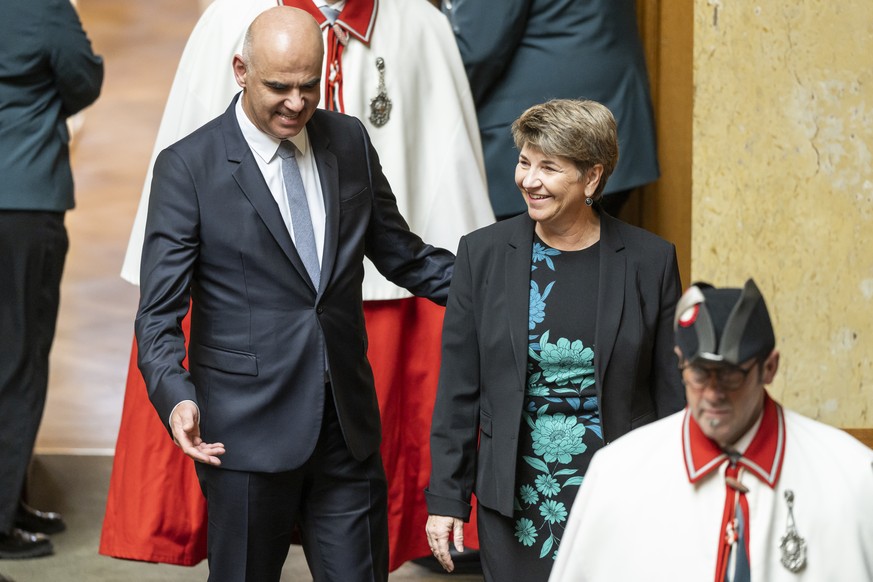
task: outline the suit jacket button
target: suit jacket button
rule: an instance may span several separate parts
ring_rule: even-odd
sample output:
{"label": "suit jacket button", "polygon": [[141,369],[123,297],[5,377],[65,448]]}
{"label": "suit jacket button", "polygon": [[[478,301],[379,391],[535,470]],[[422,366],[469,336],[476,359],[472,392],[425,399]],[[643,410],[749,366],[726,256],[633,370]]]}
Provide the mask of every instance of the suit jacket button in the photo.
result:
{"label": "suit jacket button", "polygon": [[324,307],[320,305],[316,307],[316,312],[319,314],[323,313],[324,309]]}

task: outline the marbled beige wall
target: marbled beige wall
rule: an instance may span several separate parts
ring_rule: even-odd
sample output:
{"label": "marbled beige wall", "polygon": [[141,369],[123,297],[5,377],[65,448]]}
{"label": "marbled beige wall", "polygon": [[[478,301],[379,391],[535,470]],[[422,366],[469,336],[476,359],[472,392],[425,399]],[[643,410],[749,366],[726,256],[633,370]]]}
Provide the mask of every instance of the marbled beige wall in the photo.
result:
{"label": "marbled beige wall", "polygon": [[695,0],[692,245],[692,277],[722,285],[739,286],[752,275],[768,300],[782,357],[780,371],[770,391],[785,404],[807,415],[840,427],[873,428],[873,85],[873,0]]}

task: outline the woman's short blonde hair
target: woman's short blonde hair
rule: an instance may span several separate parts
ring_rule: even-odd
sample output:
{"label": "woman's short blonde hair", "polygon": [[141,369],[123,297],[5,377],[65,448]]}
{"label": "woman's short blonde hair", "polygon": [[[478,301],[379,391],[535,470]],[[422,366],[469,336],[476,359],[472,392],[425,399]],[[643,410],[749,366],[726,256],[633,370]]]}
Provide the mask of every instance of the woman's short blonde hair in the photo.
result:
{"label": "woman's short blonde hair", "polygon": [[530,107],[512,124],[512,132],[516,147],[520,150],[526,145],[537,148],[548,156],[560,156],[571,160],[582,175],[596,164],[603,165],[603,173],[593,197],[595,201],[599,200],[604,188],[618,161],[618,142],[616,122],[613,115],[607,107],[595,101],[570,99],[556,99]]}

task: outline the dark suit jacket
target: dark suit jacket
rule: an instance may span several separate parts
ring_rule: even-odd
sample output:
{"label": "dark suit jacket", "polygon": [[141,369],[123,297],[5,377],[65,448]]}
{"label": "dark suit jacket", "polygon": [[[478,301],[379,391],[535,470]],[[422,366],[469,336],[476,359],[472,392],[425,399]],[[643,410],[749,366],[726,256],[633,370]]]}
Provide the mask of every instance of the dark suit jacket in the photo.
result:
{"label": "dark suit jacket", "polygon": [[[431,435],[432,473],[427,493],[428,513],[469,518],[471,492],[482,505],[512,516],[518,440],[526,382],[531,259],[534,223],[526,214],[477,230],[461,240],[444,323],[442,364]],[[681,291],[674,246],[656,236],[602,213],[601,222],[599,290],[595,336],[595,378],[604,438],[608,443],[635,428],[682,409],[686,403],[673,349],[672,317]]]}
{"label": "dark suit jacket", "polygon": [[637,27],[635,0],[450,0],[443,0],[444,10],[451,22],[470,83],[476,107],[492,204],[497,216],[506,216],[526,210],[512,179],[518,156],[510,130],[511,123],[528,107],[555,98],[584,98],[601,102],[612,111],[617,121],[621,156],[605,190],[606,194],[636,187],[656,180],[659,174],[655,138],[655,128],[644,55]]}
{"label": "dark suit jacket", "polygon": [[93,53],[91,45],[69,0],[0,0],[0,141],[0,209],[62,212],[74,207],[73,181],[69,158],[67,118],[94,102],[100,94],[104,71],[102,59]]}
{"label": "dark suit jacket", "polygon": [[[377,451],[380,440],[379,412],[369,363],[361,293],[365,254],[389,280],[417,294],[445,304],[454,257],[450,252],[426,245],[406,227],[364,128],[356,118],[318,109],[306,126],[324,193],[327,217],[320,291],[314,289],[251,151],[238,126],[234,109],[236,98],[224,114],[162,152],[156,159],[141,267],[141,300],[136,322],[139,362],[153,404],[165,424],[175,404],[185,399],[195,400],[201,411],[201,430],[204,441],[225,443],[222,467],[238,470],[272,472],[295,469],[308,459],[319,435],[325,393],[325,348],[336,406],[346,442],[359,461]],[[189,352],[190,376],[181,365],[186,354],[180,322],[189,307],[189,292],[193,300]]]}

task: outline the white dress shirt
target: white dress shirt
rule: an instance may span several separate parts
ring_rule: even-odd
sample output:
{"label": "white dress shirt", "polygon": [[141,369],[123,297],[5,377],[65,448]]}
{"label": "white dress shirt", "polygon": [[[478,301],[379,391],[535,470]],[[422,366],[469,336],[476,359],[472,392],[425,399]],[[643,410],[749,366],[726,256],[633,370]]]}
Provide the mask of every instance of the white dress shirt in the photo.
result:
{"label": "white dress shirt", "polygon": [[[257,128],[247,116],[242,107],[242,96],[239,97],[235,109],[238,122],[244,138],[248,144],[275,201],[292,239],[296,243],[289,205],[283,179],[281,158],[277,154],[280,141]],[[324,198],[313,153],[309,143],[306,127],[300,133],[289,140],[297,147],[296,158],[303,182],[313,227],[319,264],[322,263],[325,233],[326,215]]]}

